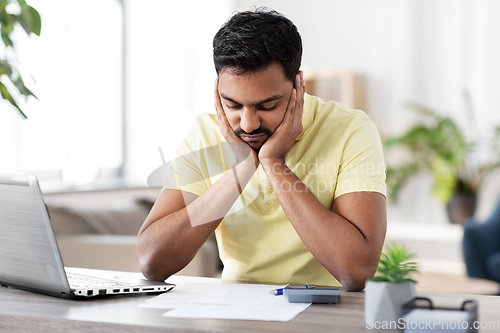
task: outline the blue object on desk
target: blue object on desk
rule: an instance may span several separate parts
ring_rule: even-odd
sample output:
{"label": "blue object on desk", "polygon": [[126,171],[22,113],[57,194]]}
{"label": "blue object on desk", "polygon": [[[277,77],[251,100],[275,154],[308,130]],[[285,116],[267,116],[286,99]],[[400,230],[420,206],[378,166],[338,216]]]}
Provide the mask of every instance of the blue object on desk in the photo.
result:
{"label": "blue object on desk", "polygon": [[316,285],[312,284],[304,284],[306,285],[290,286],[288,285],[283,288],[281,288],[275,289],[270,292],[270,294],[279,295],[283,295],[283,290],[286,289],[314,289]]}

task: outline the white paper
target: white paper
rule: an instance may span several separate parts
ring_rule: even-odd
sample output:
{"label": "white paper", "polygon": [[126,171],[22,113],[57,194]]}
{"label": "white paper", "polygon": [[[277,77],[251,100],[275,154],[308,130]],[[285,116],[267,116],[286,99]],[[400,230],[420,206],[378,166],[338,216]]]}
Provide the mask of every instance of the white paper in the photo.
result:
{"label": "white paper", "polygon": [[241,320],[276,321],[289,321],[310,306],[310,303],[289,303],[284,296],[280,295],[262,304],[239,304],[235,305],[223,304],[188,304],[178,307],[163,314],[164,317],[190,318],[234,319]]}
{"label": "white paper", "polygon": [[207,284],[187,283],[170,291],[151,299],[140,305],[142,307],[174,309],[162,315],[166,317],[191,318],[207,318],[276,321],[289,321],[308,307],[311,303],[289,303],[283,295],[277,296],[269,294],[271,290],[284,287],[280,286],[251,284]]}

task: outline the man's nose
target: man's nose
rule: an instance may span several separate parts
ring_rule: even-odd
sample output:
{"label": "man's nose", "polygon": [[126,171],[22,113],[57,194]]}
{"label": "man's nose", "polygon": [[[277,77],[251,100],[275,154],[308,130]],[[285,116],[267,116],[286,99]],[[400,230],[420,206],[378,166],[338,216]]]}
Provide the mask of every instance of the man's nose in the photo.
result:
{"label": "man's nose", "polygon": [[260,120],[257,114],[254,110],[250,110],[245,108],[242,112],[240,120],[240,128],[247,133],[251,133],[252,132],[260,127]]}

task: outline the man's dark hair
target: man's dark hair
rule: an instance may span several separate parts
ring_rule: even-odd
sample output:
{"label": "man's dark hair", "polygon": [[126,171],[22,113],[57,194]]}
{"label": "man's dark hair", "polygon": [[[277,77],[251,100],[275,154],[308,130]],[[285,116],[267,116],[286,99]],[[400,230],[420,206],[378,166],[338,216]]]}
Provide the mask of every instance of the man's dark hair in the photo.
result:
{"label": "man's dark hair", "polygon": [[236,13],[224,24],[214,37],[213,47],[214,64],[218,75],[224,67],[235,69],[238,74],[257,71],[264,68],[273,63],[278,63],[283,67],[286,78],[293,82],[300,68],[302,52],[302,40],[295,25],[288,19],[278,12],[261,7],[254,10]]}

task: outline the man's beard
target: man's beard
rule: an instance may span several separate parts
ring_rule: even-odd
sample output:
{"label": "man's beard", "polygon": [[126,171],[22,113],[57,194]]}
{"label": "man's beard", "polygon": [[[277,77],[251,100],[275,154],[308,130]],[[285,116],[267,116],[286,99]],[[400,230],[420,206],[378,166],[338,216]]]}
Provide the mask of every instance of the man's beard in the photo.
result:
{"label": "man's beard", "polygon": [[262,143],[260,147],[256,148],[249,146],[253,149],[258,152],[264,143],[272,134],[272,133],[269,129],[261,127],[259,127],[259,128],[249,133],[246,132],[240,128],[234,130],[235,135],[245,142],[250,145],[247,141],[242,138],[242,135],[251,135],[249,136],[256,135],[262,135],[260,134],[267,135],[267,136],[266,140]]}

